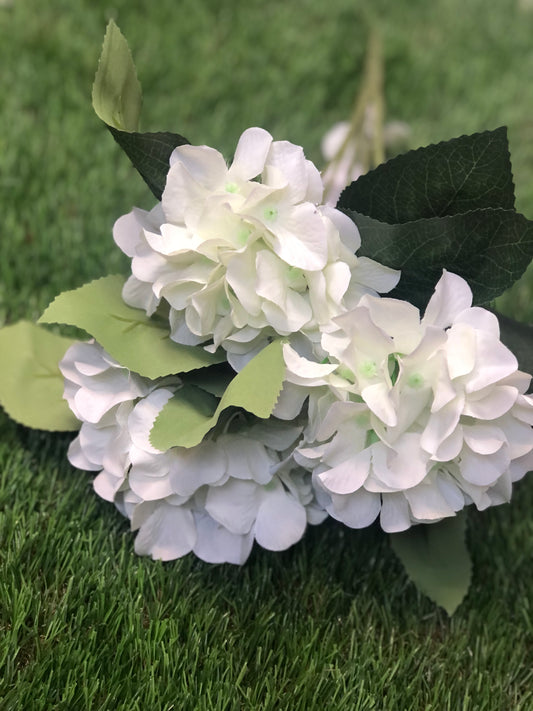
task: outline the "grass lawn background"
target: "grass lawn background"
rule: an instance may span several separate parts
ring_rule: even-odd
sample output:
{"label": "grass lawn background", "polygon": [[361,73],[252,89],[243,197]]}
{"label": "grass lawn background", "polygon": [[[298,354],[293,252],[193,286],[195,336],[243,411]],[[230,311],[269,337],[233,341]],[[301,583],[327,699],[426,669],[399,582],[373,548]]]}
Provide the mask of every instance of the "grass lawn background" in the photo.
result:
{"label": "grass lawn background", "polygon": [[[533,476],[517,485],[512,505],[469,515],[469,539],[475,575],[469,596],[452,620],[415,591],[377,528],[353,531],[331,522],[310,530],[302,542],[282,555],[256,549],[245,567],[210,566],[190,557],[167,564],[135,557],[127,520],[92,492],[91,474],[73,471],[65,457],[69,437],[32,432],[14,424],[0,411],[0,709],[192,709],[287,709],[527,711],[533,707]],[[241,131],[255,124],[305,147],[308,157],[320,161],[319,140],[331,124],[348,116],[358,84],[370,24],[381,28],[385,52],[387,117],[408,122],[411,148],[504,124],[508,126],[519,209],[533,219],[533,11],[526,0],[437,0],[294,2],[163,0],[150,4],[136,0],[3,0],[0,8],[0,325],[38,316],[56,293],[107,273],[127,270],[127,262],[111,239],[112,223],[135,204],[148,209],[154,199],[90,108],[90,90],[107,20],[113,17],[130,42],[144,91],[143,129],[179,131],[192,142],[213,145],[230,157]],[[533,321],[533,275],[528,275],[499,302],[502,309],[519,319]]]}

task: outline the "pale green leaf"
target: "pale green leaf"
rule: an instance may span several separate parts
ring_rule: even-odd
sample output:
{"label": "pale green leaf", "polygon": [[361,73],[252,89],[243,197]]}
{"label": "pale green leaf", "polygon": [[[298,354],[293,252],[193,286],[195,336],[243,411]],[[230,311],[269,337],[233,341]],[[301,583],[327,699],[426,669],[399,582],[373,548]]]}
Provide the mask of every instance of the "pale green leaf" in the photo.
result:
{"label": "pale green leaf", "polygon": [[465,539],[466,516],[463,512],[458,515],[433,524],[422,524],[411,527],[408,531],[391,535],[391,542],[393,549],[400,559],[409,577],[421,591],[442,607],[451,616],[465,597],[469,587],[471,578],[471,562]]}
{"label": "pale green leaf", "polygon": [[142,101],[141,85],[138,80],[132,56],[126,40],[113,20],[109,20],[107,28],[92,91],[92,101],[95,112],[106,124],[122,131],[133,132],[138,130]]}
{"label": "pale green leaf", "polygon": [[75,290],[61,293],[45,311],[38,322],[45,323],[59,323],[75,326],[87,332],[114,358],[123,366],[143,376],[153,379],[162,376],[186,372],[225,361],[225,354],[210,354],[201,347],[180,345],[170,339],[168,325],[147,316],[143,310],[130,307],[122,300],[123,276],[110,275],[91,282]]}
{"label": "pale green leaf", "polygon": [[[230,382],[213,414],[199,407],[198,402],[191,398],[191,388],[179,390],[167,403],[157,418],[150,434],[150,441],[155,448],[164,451],[174,446],[192,447],[200,443],[209,430],[215,426],[222,411],[231,406],[241,408],[261,418],[268,418],[272,413],[282,387],[285,371],[281,340],[277,340],[265,348],[246,365]],[[207,403],[205,397],[201,403]]]}
{"label": "pale green leaf", "polygon": [[26,427],[51,431],[71,431],[79,429],[80,424],[63,398],[64,380],[58,366],[66,351],[75,341],[49,332],[30,322],[23,321],[0,329],[0,403],[11,418]]}

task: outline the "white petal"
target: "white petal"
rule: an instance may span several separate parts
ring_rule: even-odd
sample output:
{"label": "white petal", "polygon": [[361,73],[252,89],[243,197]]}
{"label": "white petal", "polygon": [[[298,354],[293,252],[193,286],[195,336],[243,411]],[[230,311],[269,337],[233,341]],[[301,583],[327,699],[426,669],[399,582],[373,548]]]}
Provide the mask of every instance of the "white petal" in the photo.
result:
{"label": "white petal", "polygon": [[361,285],[369,288],[378,293],[387,293],[397,286],[401,276],[401,271],[393,269],[367,257],[361,256],[357,258],[357,263],[352,272],[352,280]]}
{"label": "white petal", "polygon": [[[209,194],[207,188],[192,177],[191,173],[187,170],[182,161],[176,161],[167,174],[166,185],[162,195],[162,204],[165,216],[165,221],[178,225],[186,225],[191,228],[195,226],[203,211]],[[219,177],[222,184],[226,171],[226,167],[224,162],[223,172],[216,173],[212,176],[205,176],[209,182],[214,176],[214,183]]]}
{"label": "white petal", "polygon": [[[342,242],[354,255],[361,246],[361,240],[359,231],[355,223],[346,215],[340,211],[330,206],[321,206],[320,209],[322,215],[330,220],[339,234]],[[372,260],[366,260],[374,265],[378,264]]]}
{"label": "white petal", "polygon": [[440,446],[452,433],[459,423],[459,419],[463,409],[464,397],[458,395],[455,399],[443,407],[437,412],[432,413],[422,435],[421,442],[422,449],[434,455]]}
{"label": "white petal", "polygon": [[147,315],[151,316],[155,311],[161,300],[155,296],[151,283],[141,281],[132,275],[127,279],[122,291],[122,297],[126,304],[134,308],[142,309],[146,311]]}
{"label": "white petal", "polygon": [[263,170],[267,156],[272,146],[277,145],[272,143],[272,137],[268,132],[261,128],[254,127],[248,129],[243,132],[238,142],[233,162],[228,173],[228,180],[246,181],[252,179],[261,174]]}
{"label": "white petal", "polygon": [[276,237],[271,239],[275,253],[289,265],[305,270],[316,270],[323,269],[327,262],[327,248],[326,229],[322,219],[315,206],[310,203],[301,203],[287,211],[286,215],[281,216],[268,226]]}
{"label": "white petal", "polygon": [[380,382],[363,388],[361,391],[361,395],[365,402],[375,415],[387,425],[394,427],[397,423],[397,415],[393,403],[391,399],[389,386],[385,383]]}
{"label": "white petal", "polygon": [[335,494],[351,494],[358,490],[364,483],[369,475],[371,450],[368,448],[354,455],[350,459],[342,462],[320,474],[319,479],[328,491]]}
{"label": "white petal", "polygon": [[269,168],[273,167],[279,170],[286,182],[287,188],[286,192],[288,200],[293,204],[299,203],[305,200],[308,186],[308,166],[302,148],[287,141],[274,141],[271,146],[267,161]]}
{"label": "white petal", "polygon": [[196,530],[193,516],[190,510],[182,507],[171,506],[163,502],[157,506],[153,512],[142,525],[135,541],[135,552],[139,555],[151,555],[153,559],[160,559],[164,561],[172,560],[181,557],[191,551],[196,542]]}
{"label": "white petal", "polygon": [[113,237],[115,242],[124,253],[130,257],[135,257],[137,246],[143,242],[143,236],[142,228],[137,219],[136,213],[133,211],[120,217],[115,223],[113,227]]}
{"label": "white petal", "polygon": [[362,528],[368,526],[375,520],[379,513],[381,506],[381,499],[379,494],[371,493],[363,489],[359,489],[356,493],[344,496],[332,494],[332,503],[326,508],[332,517],[344,523],[352,528]]}
{"label": "white petal", "polygon": [[481,420],[492,420],[502,416],[510,410],[516,401],[518,394],[516,388],[509,386],[494,386],[481,391],[469,395],[464,405],[463,414]]}
{"label": "white petal", "polygon": [[369,309],[372,322],[386,334],[394,338],[395,350],[407,354],[414,350],[419,344],[424,333],[420,325],[420,314],[418,309],[408,302],[389,298],[380,298],[366,295],[361,301],[361,305]]}
{"label": "white petal", "polygon": [[465,309],[470,307],[472,302],[472,292],[467,282],[459,276],[443,269],[443,274],[436,286],[433,294],[426,308],[424,316],[422,320],[422,325],[434,325],[442,328],[446,328],[452,324],[456,316]]}
{"label": "white petal", "polygon": [[372,446],[372,479],[383,483],[388,489],[403,490],[416,486],[426,477],[428,457],[420,447],[420,434],[412,432],[407,432],[402,435],[395,444],[394,449],[386,447],[383,443],[377,443]]}
{"label": "white petal", "polygon": [[421,522],[437,521],[455,514],[453,509],[444,497],[435,482],[424,482],[413,488],[405,491],[405,496],[409,503],[413,518]]}
{"label": "white petal", "polygon": [[285,491],[280,482],[274,489],[263,492],[261,503],[258,511],[254,529],[255,538],[259,545],[269,550],[278,551],[286,549],[300,540],[304,534],[307,522],[305,508],[291,495]]}
{"label": "white petal", "polygon": [[452,380],[468,374],[473,371],[476,361],[476,332],[469,324],[455,324],[447,331],[447,338],[446,351],[449,375]]}
{"label": "white petal", "polygon": [[[97,454],[89,449],[91,457],[89,458],[81,445],[79,436],[73,440],[69,446],[67,455],[68,459],[72,466],[82,470],[93,471],[99,471],[102,467],[102,453]],[[86,426],[84,422],[82,429]]]}
{"label": "white petal", "polygon": [[338,366],[335,364],[324,364],[315,362],[301,356],[286,342],[283,346],[283,355],[285,363],[287,367],[287,379],[292,383],[309,387],[322,385],[327,383],[327,376],[331,374]]}
{"label": "white petal", "polygon": [[505,418],[500,424],[505,433],[505,436],[510,449],[510,455],[512,459],[524,456],[530,452],[533,448],[533,428],[527,423],[526,423],[514,418]]}
{"label": "white petal", "polygon": [[196,490],[205,485],[218,483],[225,475],[227,464],[223,451],[214,441],[204,440],[198,445],[189,449],[180,448],[173,459],[170,474],[170,479],[173,492],[183,496],[192,495]]}
{"label": "white petal", "polygon": [[132,468],[128,478],[129,483],[134,493],[144,500],[149,501],[164,499],[172,494],[172,488],[168,477],[148,477],[138,473],[138,469]]}
{"label": "white petal", "polygon": [[170,195],[165,195],[167,190],[172,191],[174,171],[181,165],[187,172],[192,179],[209,190],[217,190],[225,181],[227,174],[227,167],[223,156],[216,150],[208,146],[181,145],[174,150],[171,157],[171,168],[168,173],[167,182],[162,201],[166,215],[165,200]]}
{"label": "white petal", "polygon": [[272,463],[267,453],[263,444],[252,439],[234,434],[222,435],[217,440],[217,445],[223,449],[227,458],[227,472],[229,476],[238,479],[252,479],[261,484],[266,484],[270,481],[272,477],[270,469]]}
{"label": "white petal", "polygon": [[508,348],[489,334],[479,331],[476,334],[477,345],[476,362],[476,367],[466,383],[466,392],[470,393],[481,389],[502,379],[516,371],[518,367],[517,359]]}
{"label": "white petal", "polygon": [[435,461],[447,462],[456,458],[460,453],[464,443],[463,436],[463,429],[461,425],[458,425],[445,440],[441,442],[437,449],[433,454],[432,459]]}
{"label": "white petal", "polygon": [[483,455],[491,455],[498,451],[506,441],[506,437],[502,430],[497,427],[482,424],[463,426],[464,440],[465,442],[473,452]]}
{"label": "white petal", "polygon": [[261,499],[261,489],[254,481],[231,479],[222,486],[209,488],[206,499],[205,507],[210,516],[231,532],[241,535],[249,533],[256,519]]}
{"label": "white petal", "polygon": [[103,470],[99,475],[94,478],[93,485],[94,491],[103,499],[110,502],[114,501],[117,492],[124,480],[125,474],[123,478],[117,478],[105,470]]}
{"label": "white petal", "polygon": [[409,507],[408,503],[403,493],[387,493],[382,495],[382,505],[380,515],[380,522],[382,529],[388,533],[395,533],[407,530],[411,525],[411,521]]}
{"label": "white petal", "polygon": [[454,324],[465,323],[463,324],[468,324],[477,330],[485,331],[496,339],[500,339],[500,331],[498,318],[492,313],[480,307],[467,308],[467,309],[459,314],[454,320]]}
{"label": "white petal", "polygon": [[489,456],[480,455],[465,448],[462,453],[460,466],[461,474],[466,481],[477,486],[488,486],[494,484],[499,477],[508,469],[510,462],[510,457],[507,447],[502,447],[495,453]]}
{"label": "white petal", "polygon": [[194,512],[197,531],[197,538],[193,551],[200,559],[208,563],[230,563],[240,565],[244,564],[250,554],[253,543],[253,532],[241,535],[232,533],[218,523],[205,512]]}

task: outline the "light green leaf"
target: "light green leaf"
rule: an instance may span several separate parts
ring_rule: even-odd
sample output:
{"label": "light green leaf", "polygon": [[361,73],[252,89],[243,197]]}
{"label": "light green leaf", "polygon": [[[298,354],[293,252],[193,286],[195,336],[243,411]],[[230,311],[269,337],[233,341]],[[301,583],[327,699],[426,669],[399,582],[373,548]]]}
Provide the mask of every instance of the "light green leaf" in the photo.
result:
{"label": "light green leaf", "polygon": [[126,40],[113,20],[109,21],[107,28],[92,91],[92,101],[95,112],[106,124],[122,131],[133,132],[138,130],[142,101],[141,85],[138,80],[132,56]]}
{"label": "light green leaf", "polygon": [[122,300],[122,290],[125,280],[123,276],[111,275],[89,283],[75,290],[61,293],[45,311],[39,323],[59,323],[75,326],[86,331],[114,358],[123,366],[143,376],[153,379],[158,377],[190,371],[225,361],[225,354],[210,354],[201,347],[194,347],[177,344],[170,339],[168,326],[147,316],[144,311],[130,307]]}
{"label": "light green leaf", "polygon": [[407,531],[391,535],[392,548],[400,559],[409,577],[421,591],[442,607],[451,616],[465,597],[469,587],[471,578],[471,563],[465,540],[466,516],[463,512],[454,517],[445,519],[435,524],[422,524],[414,526]]}
{"label": "light green leaf", "polygon": [[50,431],[73,431],[79,429],[80,424],[63,398],[64,380],[58,366],[66,351],[75,341],[49,332],[28,321],[23,321],[0,329],[0,403],[11,418],[26,427]]}
{"label": "light green leaf", "polygon": [[[198,388],[181,389],[167,403],[158,416],[150,434],[150,441],[155,448],[164,451],[174,446],[192,447],[200,443],[209,430],[215,426],[222,411],[231,406],[242,408],[261,418],[267,418],[271,415],[280,393],[285,373],[285,366],[282,349],[282,341],[277,340],[265,348],[246,365],[230,382],[213,414],[204,409],[200,409],[198,402],[191,398],[191,391]],[[205,396],[201,404],[207,403]]]}

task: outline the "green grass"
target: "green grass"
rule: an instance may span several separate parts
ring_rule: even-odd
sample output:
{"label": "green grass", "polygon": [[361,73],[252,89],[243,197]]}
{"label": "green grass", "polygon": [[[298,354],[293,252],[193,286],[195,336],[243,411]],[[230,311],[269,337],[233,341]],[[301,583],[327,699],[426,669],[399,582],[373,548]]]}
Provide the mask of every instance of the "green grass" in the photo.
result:
{"label": "green grass", "polygon": [[[533,480],[518,483],[513,504],[470,516],[469,541],[475,568],[471,591],[452,621],[415,591],[378,530],[351,531],[332,522],[309,531],[303,542],[281,555],[257,549],[243,568],[207,565],[190,557],[168,564],[135,557],[127,521],[92,492],[91,475],[71,470],[65,457],[68,437],[29,432],[0,415],[0,709],[185,709],[286,709],[526,711],[533,707],[533,575]],[[503,0],[489,7],[479,0],[356,2],[349,0],[282,2],[159,1],[149,6],[139,0],[49,0],[18,0],[0,9],[0,207],[0,324],[38,316],[57,292],[128,266],[111,239],[112,222],[134,204],[149,207],[151,196],[90,109],[90,89],[107,19],[113,15],[130,42],[144,89],[143,125],[146,130],[170,129],[231,153],[243,128],[261,124],[275,135],[304,145],[309,156],[318,162],[320,137],[332,123],[348,116],[358,83],[369,23],[379,24],[385,44],[387,116],[410,123],[412,147],[504,124],[508,124],[519,208],[533,218],[533,85],[527,80],[533,68],[533,13],[520,11],[518,2]],[[533,275],[529,275],[501,301],[508,314],[533,321]]]}

